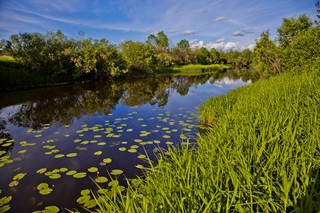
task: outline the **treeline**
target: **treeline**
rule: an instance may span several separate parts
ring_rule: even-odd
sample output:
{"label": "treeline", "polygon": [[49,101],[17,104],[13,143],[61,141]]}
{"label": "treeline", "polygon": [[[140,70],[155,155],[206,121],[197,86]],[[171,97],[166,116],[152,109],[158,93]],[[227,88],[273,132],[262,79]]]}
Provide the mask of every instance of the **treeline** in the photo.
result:
{"label": "treeline", "polygon": [[[269,31],[262,32],[259,40],[256,41],[255,47],[253,53],[254,56],[252,66],[256,73],[261,77],[266,77],[278,74],[286,70],[294,70],[302,66],[320,67],[320,26],[318,21],[313,22],[308,16],[303,14],[296,18],[284,18],[281,26],[277,30],[278,34],[276,40],[271,40],[269,36]],[[320,10],[317,10],[319,14],[318,16],[320,19]],[[320,9],[320,4],[318,3],[318,8]]]}
{"label": "treeline", "polygon": [[225,52],[214,49],[209,50],[205,48],[191,49],[188,41],[183,39],[173,47],[169,47],[169,40],[166,34],[162,31],[155,35],[150,34],[145,42],[130,41],[126,41],[118,45],[113,44],[104,38],[100,39],[84,38],[84,37],[77,39],[67,37],[61,30],[49,32],[45,34],[37,33],[22,33],[11,35],[10,39],[1,41],[2,54],[12,56],[18,61],[28,70],[38,73],[54,76],[65,75],[73,78],[71,79],[92,78],[98,79],[105,78],[112,78],[119,77],[130,74],[149,74],[156,73],[160,71],[167,71],[176,66],[192,64],[201,64],[205,65],[214,64],[229,64],[241,67],[250,65],[253,55],[250,50]]}
{"label": "treeline", "polygon": [[176,66],[192,64],[227,64],[238,68],[247,67],[252,67],[257,76],[262,78],[277,74],[289,68],[310,64],[319,65],[319,56],[320,36],[319,21],[313,21],[306,15],[301,15],[297,18],[284,18],[281,26],[277,29],[278,35],[275,40],[271,40],[268,31],[261,33],[261,38],[257,40],[253,51],[246,49],[241,51],[233,50],[226,52],[221,50],[202,48],[191,48],[188,40],[183,39],[172,47],[166,34],[162,31],[155,34],[150,34],[145,42],[131,41],[126,41],[118,45],[110,43],[106,38],[96,39],[81,37],[77,39],[68,37],[61,31],[52,31],[45,34],[37,33],[22,33],[11,35],[9,39],[0,41],[1,54],[12,56],[24,66],[25,70],[58,79],[62,77],[73,80],[115,78],[128,75],[145,74],[151,74],[169,70]]}

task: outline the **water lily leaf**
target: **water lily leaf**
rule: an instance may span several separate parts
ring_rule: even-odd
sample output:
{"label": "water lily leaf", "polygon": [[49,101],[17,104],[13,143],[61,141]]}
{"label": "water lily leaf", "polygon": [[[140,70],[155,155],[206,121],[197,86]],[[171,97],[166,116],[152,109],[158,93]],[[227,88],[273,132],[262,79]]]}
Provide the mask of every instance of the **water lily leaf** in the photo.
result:
{"label": "water lily leaf", "polygon": [[60,169],[56,169],[52,170],[52,173],[59,173],[60,171]]}
{"label": "water lily leaf", "polygon": [[47,195],[49,194],[54,190],[50,188],[46,188],[41,190],[38,192],[42,195]]}
{"label": "water lily leaf", "polygon": [[0,199],[0,206],[2,206],[8,203],[12,200],[12,196],[6,196]]}
{"label": "water lily leaf", "polygon": [[129,147],[132,149],[136,149],[140,147],[137,145],[133,145]]}
{"label": "water lily leaf", "polygon": [[100,183],[104,183],[108,181],[109,180],[105,177],[102,176],[95,178],[95,182]]}
{"label": "water lily leaf", "polygon": [[65,137],[70,137],[70,134],[65,134]]}
{"label": "water lily leaf", "polygon": [[48,188],[50,186],[46,183],[41,183],[37,186],[37,190],[40,190]]}
{"label": "water lily leaf", "polygon": [[120,175],[124,172],[123,171],[119,169],[115,169],[111,171],[110,174],[115,175]]}
{"label": "water lily leaf", "polygon": [[51,179],[57,179],[61,178],[61,175],[57,173],[53,174],[48,177]]}
{"label": "water lily leaf", "polygon": [[55,158],[61,158],[65,156],[64,154],[58,154],[53,157]]}
{"label": "water lily leaf", "polygon": [[132,130],[134,129],[128,129],[125,131],[130,132],[134,131]]}
{"label": "water lily leaf", "polygon": [[23,154],[27,152],[27,150],[21,150],[17,153],[19,154]]}
{"label": "water lily leaf", "polygon": [[168,135],[163,135],[162,137],[167,139],[171,137]]}
{"label": "water lily leaf", "polygon": [[128,150],[124,147],[121,147],[120,146],[119,151],[125,151]]}
{"label": "water lily leaf", "polygon": [[89,201],[91,197],[89,195],[85,195],[83,196],[82,196],[77,199],[77,203],[82,204],[83,204]]}
{"label": "water lily leaf", "polygon": [[101,142],[96,145],[102,146],[107,144],[106,143],[106,142]]}
{"label": "water lily leaf", "polygon": [[76,174],[78,172],[75,170],[71,170],[67,172],[66,175],[70,176]]}
{"label": "water lily leaf", "polygon": [[5,205],[0,207],[0,212],[3,213],[8,212],[11,208],[11,206],[9,205]]}
{"label": "water lily leaf", "polygon": [[96,200],[93,199],[88,201],[84,204],[84,207],[91,209],[89,208],[95,208],[93,207],[97,206],[97,204]]}
{"label": "water lily leaf", "polygon": [[77,143],[81,141],[81,139],[75,139],[74,142]]}
{"label": "water lily leaf", "polygon": [[147,157],[145,156],[147,155],[142,154],[138,155],[138,157],[139,159],[143,159]]}
{"label": "water lily leaf", "polygon": [[89,170],[87,171],[94,173],[98,171],[98,168],[96,167],[91,167],[87,169]]}
{"label": "water lily leaf", "polygon": [[103,162],[106,163],[111,163],[112,161],[112,159],[110,158],[107,158],[103,159]]}
{"label": "water lily leaf", "polygon": [[140,139],[134,139],[134,142],[138,142],[138,143],[143,141]]}
{"label": "water lily leaf", "polygon": [[26,173],[20,173],[16,175],[13,177],[13,180],[21,180],[24,176],[25,178]]}
{"label": "water lily leaf", "polygon": [[41,212],[50,213],[57,213],[61,210],[56,206],[46,206],[45,209],[46,210]]}
{"label": "water lily leaf", "polygon": [[103,136],[101,135],[94,135],[94,138],[101,138]]}
{"label": "water lily leaf", "polygon": [[82,178],[86,177],[87,173],[85,172],[81,172],[74,174],[73,177],[76,178]]}
{"label": "water lily leaf", "polygon": [[137,152],[137,150],[135,149],[128,149],[128,152],[133,153]]}
{"label": "water lily leaf", "polygon": [[93,153],[95,154],[93,155],[96,155],[97,156],[102,154],[102,151],[97,151]]}
{"label": "water lily leaf", "polygon": [[168,141],[166,143],[167,145],[171,145],[175,143]]}
{"label": "water lily leaf", "polygon": [[33,137],[37,138],[43,136],[41,135],[43,134],[38,134]]}
{"label": "water lily leaf", "polygon": [[19,183],[19,182],[15,180],[9,183],[9,187],[14,187],[18,185]]}
{"label": "water lily leaf", "polygon": [[139,164],[135,166],[136,168],[143,169],[145,167],[143,165]]}
{"label": "water lily leaf", "polygon": [[77,156],[77,153],[70,153],[66,155],[66,157],[70,157],[69,158]]}
{"label": "water lily leaf", "polygon": [[84,195],[89,195],[90,194],[90,190],[89,189],[85,189],[81,191],[81,195],[86,196]]}
{"label": "water lily leaf", "polygon": [[61,167],[59,171],[61,172],[65,172],[69,170],[68,169],[64,167],[62,169]]}

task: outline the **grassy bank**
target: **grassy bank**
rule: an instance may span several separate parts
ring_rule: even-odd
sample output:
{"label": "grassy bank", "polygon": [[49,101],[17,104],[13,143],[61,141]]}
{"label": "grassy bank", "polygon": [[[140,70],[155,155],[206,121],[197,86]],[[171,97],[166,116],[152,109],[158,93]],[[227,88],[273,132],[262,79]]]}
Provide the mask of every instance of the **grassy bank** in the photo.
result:
{"label": "grassy bank", "polygon": [[210,99],[200,109],[200,120],[203,125],[210,127],[206,135],[200,136],[196,146],[185,143],[179,148],[171,147],[159,155],[159,162],[154,166],[150,161],[150,168],[145,169],[145,177],[129,181],[129,186],[125,191],[112,181],[108,190],[101,190],[96,198],[101,212],[272,212],[316,212],[320,210],[320,178],[319,174],[320,160],[320,71],[313,69],[297,74],[285,73],[267,80],[261,80],[251,85],[235,90],[224,96]]}
{"label": "grassy bank", "polygon": [[230,68],[230,66],[221,64],[212,64],[208,65],[194,64],[188,64],[190,65],[179,66],[175,66],[173,69],[173,71],[188,72],[193,72],[197,71],[198,72],[205,71],[218,70]]}

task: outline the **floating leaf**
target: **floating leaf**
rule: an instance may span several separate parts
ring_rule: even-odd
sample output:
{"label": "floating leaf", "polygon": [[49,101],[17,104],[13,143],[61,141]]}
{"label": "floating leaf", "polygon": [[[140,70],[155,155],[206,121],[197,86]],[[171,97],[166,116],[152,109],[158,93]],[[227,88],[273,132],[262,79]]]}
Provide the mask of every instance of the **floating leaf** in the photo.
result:
{"label": "floating leaf", "polygon": [[75,170],[71,170],[67,172],[66,175],[70,176],[76,174],[78,172]]}
{"label": "floating leaf", "polygon": [[138,155],[138,157],[139,159],[143,159],[147,157],[145,156],[147,155],[142,154]]}
{"label": "floating leaf", "polygon": [[57,173],[55,174],[53,174],[48,177],[51,179],[57,179],[61,178],[61,175]]}
{"label": "floating leaf", "polygon": [[91,197],[88,195],[84,195],[82,196],[77,199],[77,203],[82,204],[83,204],[89,201]]}
{"label": "floating leaf", "polygon": [[47,168],[42,168],[36,171],[37,174],[42,174],[46,172],[47,170]]}
{"label": "floating leaf", "polygon": [[37,186],[37,190],[39,190],[40,192],[40,190],[48,188],[50,186],[46,183],[41,183]]}
{"label": "floating leaf", "polygon": [[89,189],[85,189],[81,191],[81,195],[86,196],[84,195],[89,195],[90,194],[90,190]]}
{"label": "floating leaf", "polygon": [[101,138],[103,136],[101,135],[94,135],[94,138]]}
{"label": "floating leaf", "polygon": [[120,175],[124,172],[123,171],[119,169],[115,169],[111,171],[110,174],[115,175]]}
{"label": "floating leaf", "polygon": [[97,151],[93,153],[95,154],[93,155],[96,155],[97,156],[102,154],[102,151]]}
{"label": "floating leaf", "polygon": [[111,163],[112,161],[112,159],[110,158],[107,158],[103,159],[103,162],[106,163]]}
{"label": "floating leaf", "polygon": [[59,171],[61,172],[65,172],[69,170],[68,169],[64,167],[62,169],[61,167]]}
{"label": "floating leaf", "polygon": [[171,145],[175,143],[168,141],[166,143],[167,145]]}
{"label": "floating leaf", "polygon": [[101,142],[96,145],[102,146],[107,144],[106,143],[106,142]]}
{"label": "floating leaf", "polygon": [[45,188],[47,189],[43,189],[38,192],[42,195],[48,195],[49,194],[54,190],[50,188]]}
{"label": "floating leaf", "polygon": [[95,199],[94,199],[87,201],[84,205],[84,207],[91,209],[89,208],[93,208],[98,205],[97,204],[97,203]]}
{"label": "floating leaf", "polygon": [[140,147],[137,145],[133,145],[129,147],[132,149],[136,149]]}
{"label": "floating leaf", "polygon": [[162,137],[167,139],[171,137],[168,135],[163,135]]}
{"label": "floating leaf", "polygon": [[0,199],[0,206],[2,206],[8,203],[12,200],[12,196],[6,196]]}
{"label": "floating leaf", "polygon": [[143,165],[139,164],[135,166],[136,168],[143,169],[145,167]]}
{"label": "floating leaf", "polygon": [[9,183],[9,187],[14,187],[18,185],[19,183],[19,182],[15,180]]}
{"label": "floating leaf", "polygon": [[137,152],[137,150],[135,149],[128,149],[128,152],[133,153]]}
{"label": "floating leaf", "polygon": [[125,151],[128,150],[124,147],[121,147],[120,146],[119,151]]}
{"label": "floating leaf", "polygon": [[26,173],[20,173],[16,175],[13,177],[13,180],[21,180],[24,176],[25,178]]}
{"label": "floating leaf", "polygon": [[109,180],[105,177],[102,176],[95,178],[95,182],[100,183],[104,183],[108,181]]}
{"label": "floating leaf", "polygon": [[65,156],[64,154],[58,154],[53,157],[55,158],[61,158]]}
{"label": "floating leaf", "polygon": [[98,171],[98,168],[96,167],[91,167],[87,169],[89,170],[88,171],[93,173]]}
{"label": "floating leaf", "polygon": [[127,132],[132,132],[134,130],[132,129],[127,129]]}
{"label": "floating leaf", "polygon": [[81,141],[81,139],[75,139],[74,142],[77,143]]}
{"label": "floating leaf", "polygon": [[85,172],[81,172],[74,174],[73,177],[76,178],[82,178],[86,177],[87,173]]}
{"label": "floating leaf", "polygon": [[77,156],[77,153],[70,153],[66,155],[66,157],[70,157],[69,158]]}
{"label": "floating leaf", "polygon": [[27,152],[27,150],[21,150],[17,153],[19,154],[23,154]]}
{"label": "floating leaf", "polygon": [[56,206],[46,206],[44,211],[41,212],[50,213],[57,213],[61,210]]}
{"label": "floating leaf", "polygon": [[43,134],[39,134],[35,135],[35,138],[41,137],[42,135]]}
{"label": "floating leaf", "polygon": [[3,205],[5,206],[0,206],[0,212],[3,213],[8,212],[11,208],[11,206],[9,205]]}

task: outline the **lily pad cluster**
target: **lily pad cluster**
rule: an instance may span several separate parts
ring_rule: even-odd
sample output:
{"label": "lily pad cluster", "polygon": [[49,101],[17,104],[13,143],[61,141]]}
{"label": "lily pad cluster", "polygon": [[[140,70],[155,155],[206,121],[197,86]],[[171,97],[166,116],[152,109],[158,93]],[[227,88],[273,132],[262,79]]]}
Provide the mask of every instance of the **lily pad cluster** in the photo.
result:
{"label": "lily pad cluster", "polygon": [[[0,212],[3,213],[7,212],[11,209],[11,205],[10,207],[9,203],[12,199],[12,196],[3,196],[5,197],[1,197],[0,200]],[[0,192],[1,194],[1,189]]]}
{"label": "lily pad cluster", "polygon": [[9,183],[9,187],[16,187],[19,183],[19,181],[23,179],[26,175],[26,173],[21,173],[17,174],[13,177],[11,182]]}

